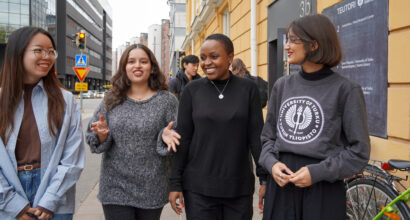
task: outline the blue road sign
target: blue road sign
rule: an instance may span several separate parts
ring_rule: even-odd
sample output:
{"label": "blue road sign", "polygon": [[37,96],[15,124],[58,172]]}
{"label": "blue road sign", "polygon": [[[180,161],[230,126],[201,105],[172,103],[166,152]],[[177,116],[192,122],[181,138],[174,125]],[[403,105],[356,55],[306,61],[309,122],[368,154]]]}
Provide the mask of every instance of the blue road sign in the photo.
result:
{"label": "blue road sign", "polygon": [[82,55],[76,55],[75,66],[76,67],[87,67],[87,55],[80,54]]}

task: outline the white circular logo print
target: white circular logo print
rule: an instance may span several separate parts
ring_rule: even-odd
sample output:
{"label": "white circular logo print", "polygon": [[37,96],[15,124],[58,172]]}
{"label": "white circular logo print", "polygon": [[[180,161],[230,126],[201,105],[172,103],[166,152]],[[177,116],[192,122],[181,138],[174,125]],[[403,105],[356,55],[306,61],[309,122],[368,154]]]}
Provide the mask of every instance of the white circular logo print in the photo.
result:
{"label": "white circular logo print", "polygon": [[296,144],[303,144],[308,143],[314,140],[319,136],[322,131],[324,124],[324,118],[323,111],[321,107],[317,101],[310,97],[304,96],[299,97],[294,97],[290,98],[283,102],[280,108],[279,113],[278,122],[277,126],[280,137],[285,141],[289,143]]}

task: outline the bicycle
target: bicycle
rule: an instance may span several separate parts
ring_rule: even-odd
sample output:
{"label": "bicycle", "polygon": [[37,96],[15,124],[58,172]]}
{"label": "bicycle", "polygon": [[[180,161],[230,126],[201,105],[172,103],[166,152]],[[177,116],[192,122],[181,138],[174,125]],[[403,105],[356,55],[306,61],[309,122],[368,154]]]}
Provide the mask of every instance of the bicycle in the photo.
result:
{"label": "bicycle", "polygon": [[[364,172],[345,179],[346,189],[346,202],[347,219],[352,220],[385,219],[400,220],[398,219],[410,220],[410,209],[406,204],[410,199],[410,189],[407,189],[400,181],[408,181],[408,175],[404,178],[394,175],[386,171],[397,171],[397,170],[410,172],[410,161],[396,160],[389,160],[388,163],[378,160],[370,160],[366,167],[364,168]],[[400,194],[398,188],[395,186],[399,186],[405,191]]]}

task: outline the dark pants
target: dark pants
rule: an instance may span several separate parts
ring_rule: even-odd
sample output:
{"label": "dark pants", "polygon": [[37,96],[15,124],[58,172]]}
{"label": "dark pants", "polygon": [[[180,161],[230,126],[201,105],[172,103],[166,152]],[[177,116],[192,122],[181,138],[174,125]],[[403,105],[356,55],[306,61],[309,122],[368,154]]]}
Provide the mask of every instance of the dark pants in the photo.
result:
{"label": "dark pants", "polygon": [[[343,181],[337,181],[333,183],[322,181],[305,188],[296,187],[293,183],[289,183],[283,187],[278,186],[272,177],[268,178],[267,189],[265,197],[265,203],[264,207],[263,220],[326,220],[330,219],[335,220],[346,220],[346,193]],[[320,160],[315,159],[289,153],[281,153],[279,160],[295,172],[300,168],[309,164],[319,163]]]}
{"label": "dark pants", "polygon": [[253,215],[252,200],[252,196],[245,196],[234,198],[220,198],[210,197],[195,193],[193,192],[183,191],[186,214],[188,220],[251,220]]}
{"label": "dark pants", "polygon": [[153,209],[142,209],[134,207],[129,206],[111,205],[103,205],[103,209],[105,218],[107,220],[120,220],[118,219],[125,220],[160,220],[161,213],[163,208]]}

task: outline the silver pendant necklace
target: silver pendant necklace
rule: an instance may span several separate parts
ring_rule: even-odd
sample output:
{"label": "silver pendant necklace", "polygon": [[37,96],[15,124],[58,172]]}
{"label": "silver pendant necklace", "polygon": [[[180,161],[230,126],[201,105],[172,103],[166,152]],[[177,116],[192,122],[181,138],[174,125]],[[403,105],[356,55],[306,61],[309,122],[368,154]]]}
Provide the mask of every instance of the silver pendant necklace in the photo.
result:
{"label": "silver pendant necklace", "polygon": [[228,79],[228,80],[223,88],[223,90],[221,91],[219,90],[212,80],[210,80],[210,81],[217,90],[219,93],[219,94],[218,98],[222,100],[224,97],[223,93],[226,87],[229,82],[230,79]]}

